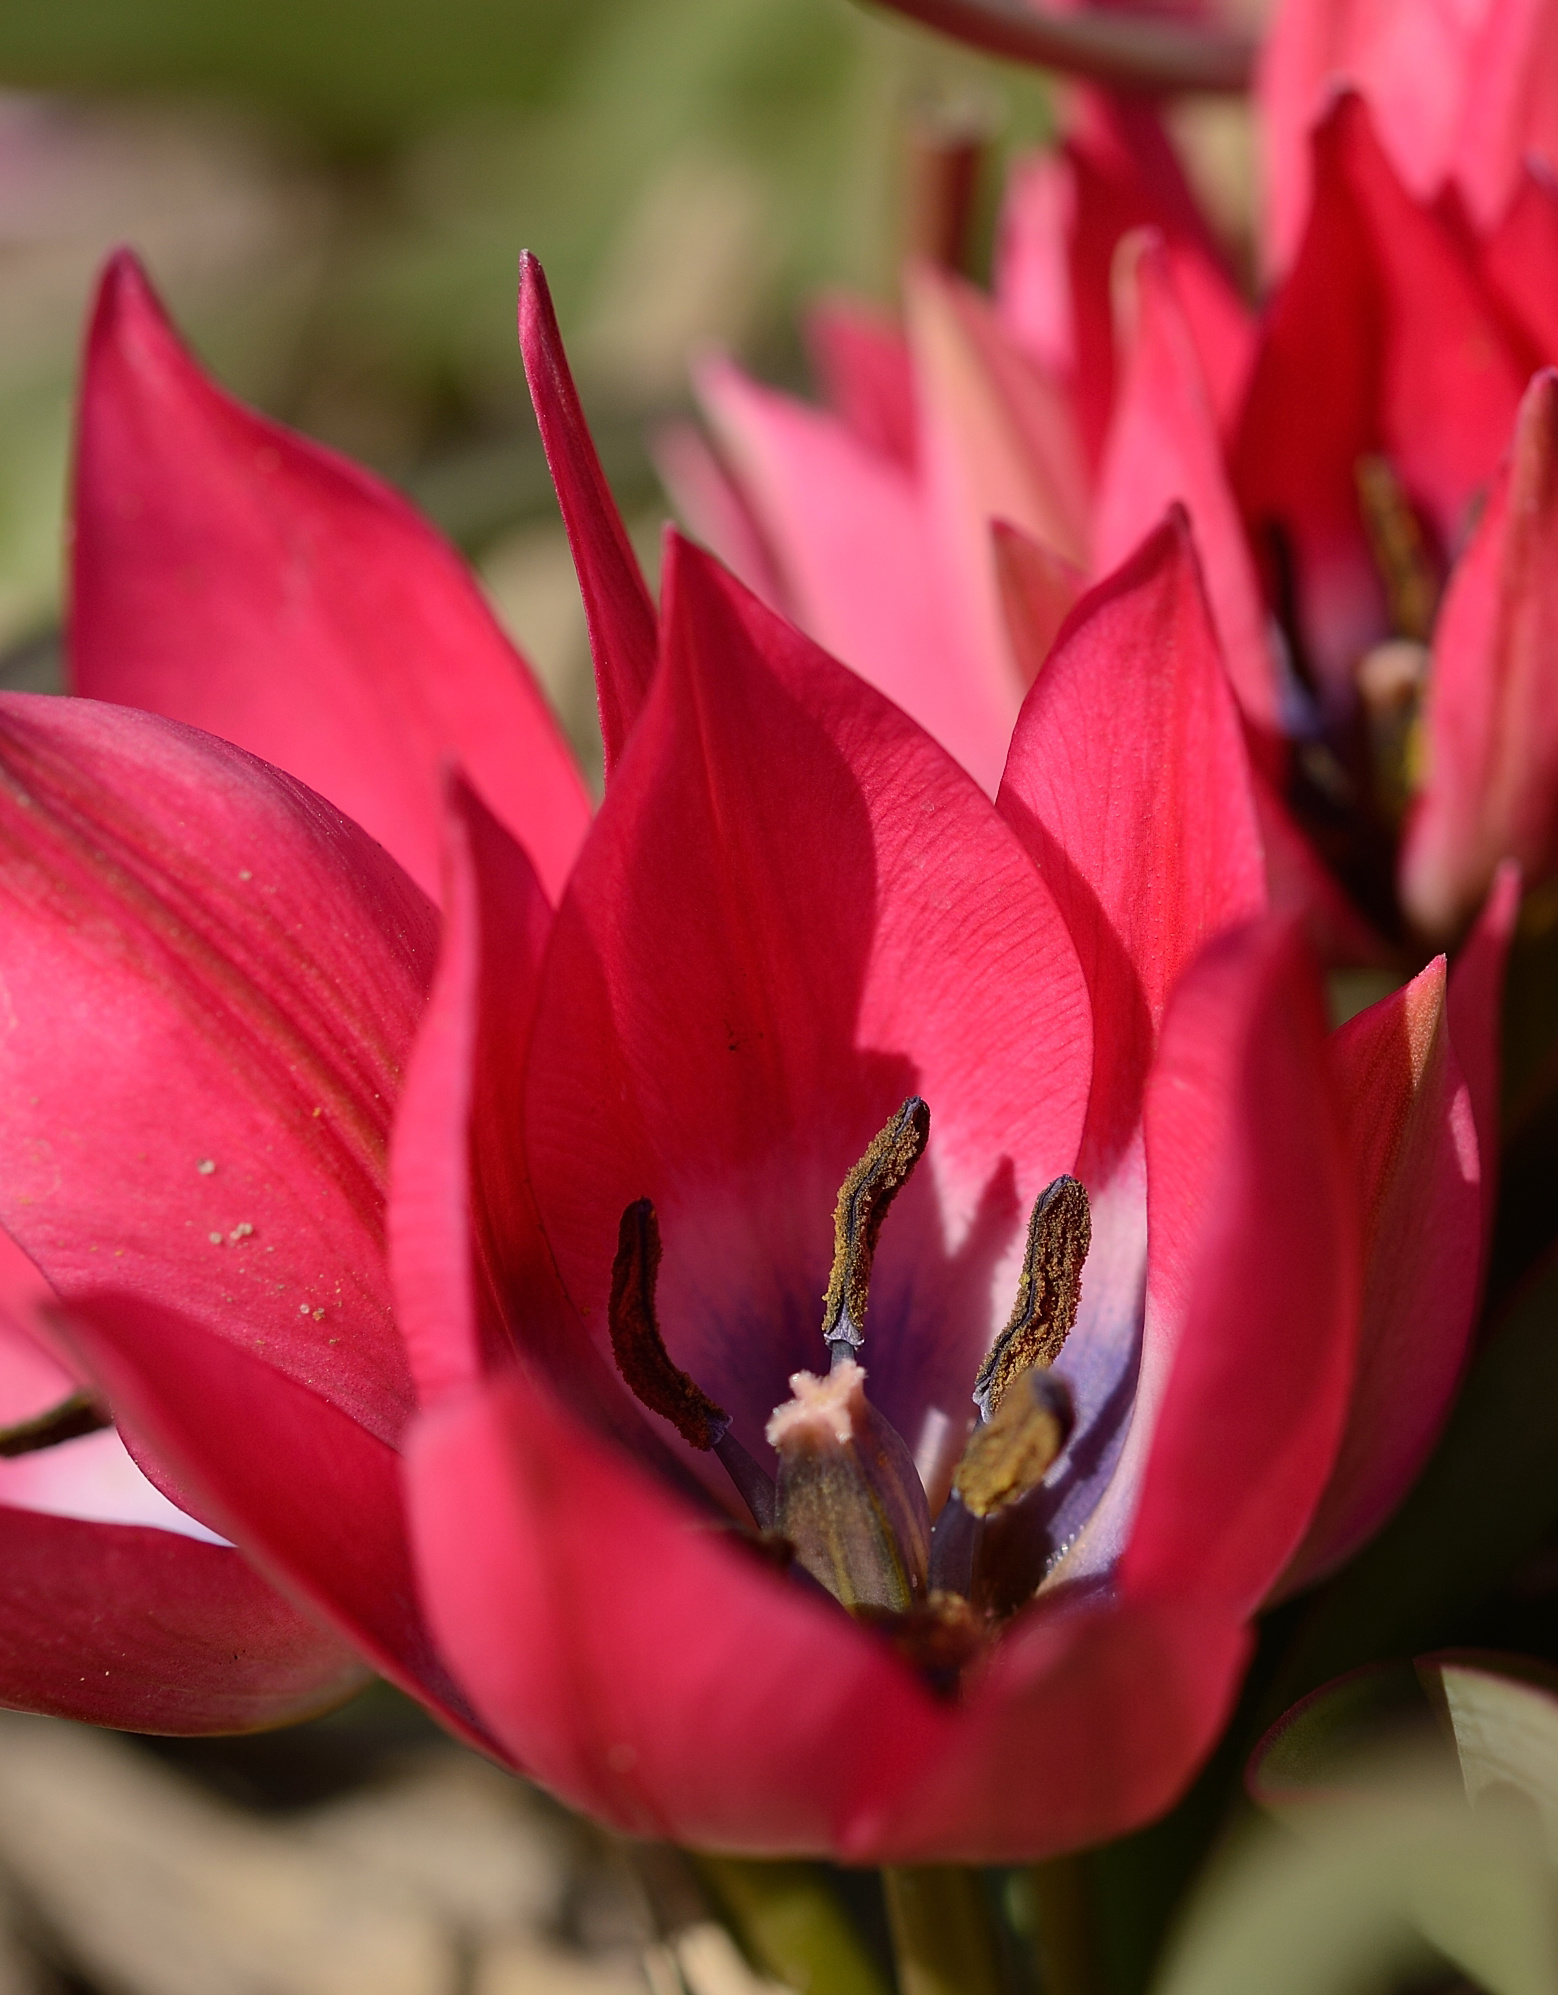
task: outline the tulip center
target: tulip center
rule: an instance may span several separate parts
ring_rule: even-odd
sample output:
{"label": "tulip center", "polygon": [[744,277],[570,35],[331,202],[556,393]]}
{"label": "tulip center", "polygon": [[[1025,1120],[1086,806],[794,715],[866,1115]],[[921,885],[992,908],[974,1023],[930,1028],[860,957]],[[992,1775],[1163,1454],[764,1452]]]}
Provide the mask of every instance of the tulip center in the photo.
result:
{"label": "tulip center", "polygon": [[1073,1421],[1069,1394],[1050,1370],[1075,1320],[1091,1230],[1087,1194],[1077,1179],[1062,1175],[1041,1194],[1031,1213],[1015,1306],[973,1382],[971,1429],[946,1502],[933,1525],[925,1490],[904,1439],[867,1395],[867,1370],[861,1365],[871,1274],[883,1221],[926,1147],[930,1118],[926,1102],[912,1096],[871,1143],[840,1189],[835,1212],[834,1260],[823,1308],[822,1339],[830,1355],[826,1373],[797,1372],[764,1430],[776,1466],[764,1466],[734,1437],[729,1415],[670,1359],[654,1302],[662,1245],[652,1203],[639,1199],[622,1214],[608,1321],[617,1368],[641,1404],[671,1422],[689,1445],[716,1454],[749,1510],[760,1550],[889,1638],[937,1691],[954,1691],[962,1670],[1034,1591],[1043,1571],[1026,1505],[1064,1450]]}

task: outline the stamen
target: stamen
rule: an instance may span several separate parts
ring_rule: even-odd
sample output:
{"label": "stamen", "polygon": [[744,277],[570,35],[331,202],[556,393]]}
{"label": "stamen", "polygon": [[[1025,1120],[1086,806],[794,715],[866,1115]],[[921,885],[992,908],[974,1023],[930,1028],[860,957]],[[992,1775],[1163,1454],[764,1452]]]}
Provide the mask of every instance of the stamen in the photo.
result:
{"label": "stamen", "polygon": [[1356,461],[1355,476],[1364,528],[1384,590],[1393,635],[1424,643],[1430,636],[1438,598],[1438,584],[1416,516],[1391,463],[1384,456],[1370,455]]}
{"label": "stamen", "polygon": [[1047,1187],[1033,1207],[1016,1301],[1010,1319],[987,1356],[976,1379],[973,1396],[983,1418],[991,1421],[1014,1378],[1034,1367],[1048,1368],[1059,1354],[1076,1319],[1081,1289],[1081,1274],[1091,1241],[1089,1197],[1079,1180],[1064,1174]]}
{"label": "stamen", "polygon": [[101,1405],[87,1392],[76,1392],[34,1418],[0,1428],[0,1458],[15,1458],[102,1430],[111,1425],[110,1418]]}
{"label": "stamen", "polygon": [[912,1172],[929,1138],[929,1109],[922,1097],[910,1097],[889,1123],[879,1132],[840,1188],[835,1214],[835,1253],[824,1305],[823,1335],[835,1365],[851,1359],[864,1340],[864,1321],[875,1249],[889,1206]]}
{"label": "stamen", "polygon": [[627,1206],[620,1221],[618,1246],[613,1265],[608,1317],[613,1352],[621,1375],[641,1404],[670,1421],[692,1447],[708,1451],[729,1425],[729,1415],[673,1363],[664,1343],[655,1308],[655,1287],[663,1250],[653,1202],[642,1198]]}
{"label": "stamen", "polygon": [[1005,1394],[991,1419],[975,1428],[957,1468],[953,1488],[967,1511],[977,1518],[990,1517],[1017,1502],[1038,1486],[1066,1443],[1073,1421],[1070,1398],[1063,1383],[1042,1367],[1029,1368],[1016,1389]]}
{"label": "stamen", "polygon": [[775,1523],[774,1481],[730,1431],[730,1417],[669,1357],[658,1322],[654,1296],[663,1247],[652,1201],[641,1199],[628,1206],[622,1216],[612,1274],[608,1320],[613,1353],[622,1377],[641,1404],[670,1421],[690,1446],[716,1454],[759,1527],[766,1530]]}

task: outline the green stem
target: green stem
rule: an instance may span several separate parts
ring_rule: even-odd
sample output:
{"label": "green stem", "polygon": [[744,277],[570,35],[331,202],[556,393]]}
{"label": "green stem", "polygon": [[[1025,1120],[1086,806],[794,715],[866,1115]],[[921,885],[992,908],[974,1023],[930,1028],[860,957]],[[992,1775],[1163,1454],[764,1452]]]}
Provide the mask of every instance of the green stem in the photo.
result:
{"label": "green stem", "polygon": [[884,1867],[882,1877],[901,1995],[1001,1995],[999,1960],[991,1915],[978,1872],[958,1866]]}
{"label": "green stem", "polygon": [[1098,1995],[1102,1987],[1086,1873],[1082,1860],[1072,1855],[1031,1866],[1025,1874],[1033,1910],[1033,1947],[1044,1995]]}
{"label": "green stem", "polygon": [[888,1995],[879,1968],[817,1865],[702,1855],[692,1859],[698,1874],[734,1928],[749,1958],[764,1972],[804,1995]]}
{"label": "green stem", "polygon": [[1113,87],[1158,94],[1192,91],[1241,92],[1250,87],[1255,57],[1253,40],[1231,31],[1131,10],[1094,7],[1062,10],[1029,6],[1025,0],[880,0],[886,7],[960,42],[1018,62],[1083,75]]}

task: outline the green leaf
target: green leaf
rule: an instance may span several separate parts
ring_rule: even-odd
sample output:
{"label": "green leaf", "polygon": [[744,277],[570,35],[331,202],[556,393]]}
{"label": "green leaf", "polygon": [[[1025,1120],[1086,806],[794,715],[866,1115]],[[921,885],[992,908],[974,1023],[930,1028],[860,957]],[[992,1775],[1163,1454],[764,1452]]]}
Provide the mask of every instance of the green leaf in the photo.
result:
{"label": "green leaf", "polygon": [[1251,1833],[1198,1894],[1154,1995],[1346,1995],[1422,1969],[1439,1956],[1454,1963],[1492,1995],[1547,1995],[1558,1982],[1558,1902],[1540,1844],[1523,1822],[1476,1816],[1441,1782],[1402,1770],[1365,1800],[1316,1808],[1301,1839],[1270,1827]]}

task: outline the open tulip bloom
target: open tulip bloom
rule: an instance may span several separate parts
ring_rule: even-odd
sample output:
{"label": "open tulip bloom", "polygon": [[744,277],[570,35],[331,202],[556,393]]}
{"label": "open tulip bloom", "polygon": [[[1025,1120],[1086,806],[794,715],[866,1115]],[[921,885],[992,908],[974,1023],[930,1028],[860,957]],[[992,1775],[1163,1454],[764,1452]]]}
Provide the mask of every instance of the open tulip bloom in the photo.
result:
{"label": "open tulip bloom", "polygon": [[0,1696],[10,1703],[160,1730],[274,1722],[340,1695],[358,1654],[490,1753],[620,1828],[706,1846],[879,1861],[1026,1859],[1109,1837],[1168,1806],[1219,1733],[1261,1603],[1330,1569],[1378,1525],[1427,1454],[1459,1376],[1483,1263],[1497,993],[1516,880],[1506,868],[1466,947],[1331,1034],[1299,917],[1272,901],[1260,785],[1183,511],[1174,510],[1071,611],[1023,703],[994,800],[914,719],[675,535],[655,609],[584,430],[538,268],[523,271],[521,337],[590,617],[609,781],[595,820],[544,708],[451,554],[381,486],[224,398],[181,351],[132,263],[107,276],[90,345],[78,470],[72,665],[81,699],[0,698],[6,1373],[14,1459],[0,1471]]}
{"label": "open tulip bloom", "polygon": [[1081,586],[1112,573],[1177,498],[1189,512],[1224,655],[1255,750],[1269,862],[1333,958],[1421,960],[1422,944],[1463,934],[1503,857],[1518,858],[1532,883],[1558,870],[1558,692],[1553,595],[1558,568],[1558,306],[1558,99],[1551,82],[1558,10],[1540,1],[1455,8],[1287,0],[1263,57],[1260,94],[1270,207],[1264,258],[1275,281],[1258,315],[1241,298],[1150,107],[1080,94],[1063,148],[1018,162],[1007,189],[991,297],[939,268],[907,272],[901,325],[847,301],[824,303],[808,327],[826,406],[798,403],[711,359],[696,374],[714,449],[685,427],[665,437],[661,462],[686,517],[755,589],[917,717],[995,795],[1021,702]]}

